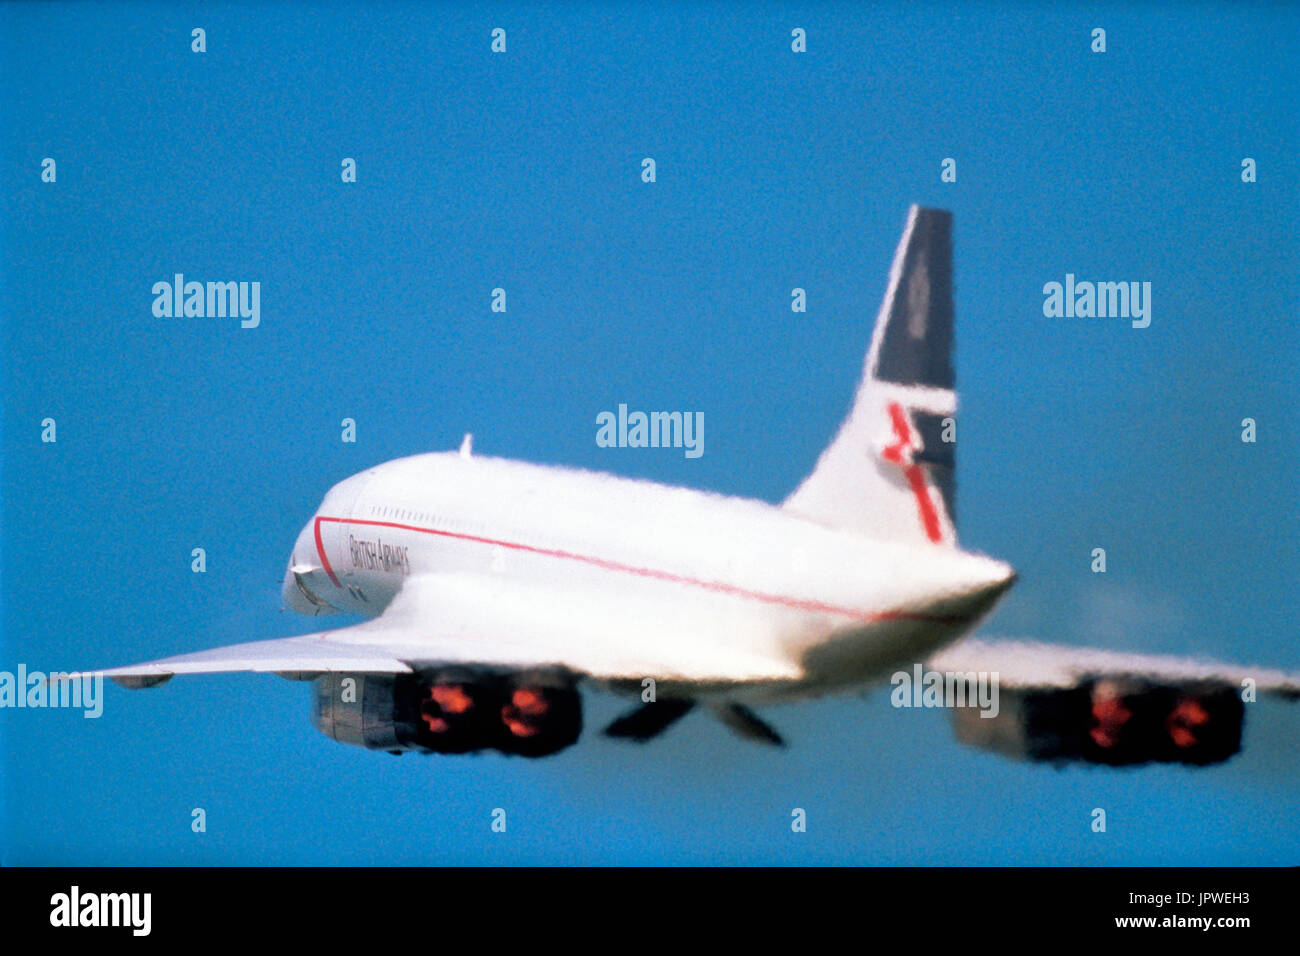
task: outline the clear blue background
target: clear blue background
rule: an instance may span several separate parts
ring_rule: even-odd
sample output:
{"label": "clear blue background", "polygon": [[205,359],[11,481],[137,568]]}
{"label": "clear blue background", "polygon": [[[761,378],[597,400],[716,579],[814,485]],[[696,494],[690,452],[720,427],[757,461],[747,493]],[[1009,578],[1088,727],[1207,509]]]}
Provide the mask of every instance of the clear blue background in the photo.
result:
{"label": "clear blue background", "polygon": [[[909,202],[952,208],[956,217],[961,532],[965,545],[1013,561],[1022,576],[986,632],[1298,667],[1297,538],[1297,13],[1277,7],[912,7],[709,5],[432,8],[408,5],[298,9],[11,3],[0,10],[0,172],[3,182],[3,668],[92,668],[313,629],[280,606],[278,584],[294,536],[332,482],[392,457],[453,447],[471,430],[480,452],[605,470],[777,501],[799,482],[846,410]],[[1245,753],[1222,767],[1109,770],[1020,765],[955,744],[944,712],[893,710],[883,692],[768,710],[792,746],[780,752],[737,741],[700,714],[644,749],[592,737],[552,760],[393,758],[332,744],[308,724],[308,688],[269,676],[211,676],[136,694],[110,686],[101,720],[65,711],[3,711],[4,863],[440,863],[445,862],[1300,863],[1299,713],[1276,703],[1249,707]],[[193,278],[262,282],[262,327],[245,332],[231,319],[154,319],[150,286],[180,270]],[[705,455],[596,447],[595,414],[618,406],[705,412]],[[1041,287],[1065,276],[1153,283],[1153,324],[1139,331],[1120,319],[1044,319]],[[589,726],[610,720],[623,702],[591,695]],[[1089,573],[1091,548],[1107,548],[1109,572]],[[508,314],[488,310],[493,287],[508,289]],[[1092,27],[1107,28],[1109,52],[1090,53]],[[488,52],[495,26],[508,30],[508,54]],[[958,159],[958,183],[939,182],[942,158]],[[58,444],[39,442],[43,417],[58,420]],[[58,184],[39,182],[44,156],[58,160]],[[794,286],[808,289],[808,314],[789,311]],[[1109,811],[1108,833],[1089,831],[1092,807]],[[790,832],[791,807],[807,809],[808,833]],[[1258,160],[1259,182],[1239,181],[1243,156]],[[359,182],[340,182],[342,157],[358,160]],[[508,810],[507,834],[489,832],[492,808]],[[195,546],[208,549],[208,574],[189,571]],[[658,183],[639,181],[642,157],[658,161]],[[794,26],[808,30],[808,54],[790,52]],[[206,27],[208,53],[189,52],[194,26]],[[357,444],[339,442],[343,417],[357,419]],[[1259,421],[1256,445],[1238,440],[1246,416]],[[193,807],[207,810],[207,833],[190,832]]]}

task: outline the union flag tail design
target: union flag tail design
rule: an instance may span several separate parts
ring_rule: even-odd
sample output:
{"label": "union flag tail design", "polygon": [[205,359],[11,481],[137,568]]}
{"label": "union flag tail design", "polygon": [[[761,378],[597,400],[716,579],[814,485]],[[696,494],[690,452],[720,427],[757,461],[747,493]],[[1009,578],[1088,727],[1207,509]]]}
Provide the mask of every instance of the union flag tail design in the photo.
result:
{"label": "union flag tail design", "polygon": [[882,540],[955,546],[955,376],[952,361],[953,325],[952,214],[913,205],[893,261],[887,290],[876,322],[862,377],[850,412],[808,476],[782,506],[790,512],[833,527],[856,531]]}

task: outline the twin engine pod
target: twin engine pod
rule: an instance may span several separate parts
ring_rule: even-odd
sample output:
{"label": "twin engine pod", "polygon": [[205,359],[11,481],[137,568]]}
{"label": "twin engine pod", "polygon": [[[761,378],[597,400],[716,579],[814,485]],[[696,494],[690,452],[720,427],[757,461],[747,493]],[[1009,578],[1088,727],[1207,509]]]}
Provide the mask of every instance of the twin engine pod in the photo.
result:
{"label": "twin engine pod", "polygon": [[1237,686],[1216,680],[1159,682],[1137,677],[1097,677],[1070,688],[1001,688],[998,716],[984,719],[975,708],[953,709],[955,735],[961,743],[1016,758],[1057,763],[1079,762],[1123,766],[1157,762],[1205,765],[1226,761],[1240,750],[1244,710]]}
{"label": "twin engine pod", "polygon": [[489,750],[529,757],[547,756],[569,747],[579,739],[582,730],[581,701],[572,676],[558,669],[502,673],[464,667],[450,667],[427,672],[400,674],[332,673],[316,679],[311,716],[314,727],[338,742],[399,754],[407,751],[458,754]]}

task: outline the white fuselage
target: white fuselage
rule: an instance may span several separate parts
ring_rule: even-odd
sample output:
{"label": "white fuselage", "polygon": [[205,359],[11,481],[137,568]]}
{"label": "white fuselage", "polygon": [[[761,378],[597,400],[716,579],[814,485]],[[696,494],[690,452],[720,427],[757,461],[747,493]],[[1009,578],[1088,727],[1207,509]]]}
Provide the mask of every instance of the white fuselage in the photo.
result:
{"label": "white fuselage", "polygon": [[581,583],[626,598],[629,607],[699,612],[738,626],[718,629],[719,639],[747,642],[746,651],[780,656],[797,664],[802,675],[793,688],[802,692],[862,682],[904,662],[917,660],[968,631],[1015,579],[1013,570],[1002,562],[949,547],[885,543],[808,521],[765,503],[583,471],[448,452],[397,459],[355,475],[332,488],[296,542],[282,591],[287,605],[305,614],[344,612],[378,616],[412,575],[487,574],[536,591],[561,593]]}

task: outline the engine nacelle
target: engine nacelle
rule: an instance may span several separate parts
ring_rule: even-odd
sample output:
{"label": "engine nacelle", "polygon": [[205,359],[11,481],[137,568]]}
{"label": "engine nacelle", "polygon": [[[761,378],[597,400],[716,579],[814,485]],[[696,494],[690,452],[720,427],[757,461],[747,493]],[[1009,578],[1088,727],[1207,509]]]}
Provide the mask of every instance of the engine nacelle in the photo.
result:
{"label": "engine nacelle", "polygon": [[955,735],[962,743],[1020,759],[1063,762],[1076,761],[1116,765],[1168,762],[1202,765],[1224,761],[1239,751],[1245,709],[1235,686],[1220,681],[1190,681],[1162,685],[1137,677],[1096,677],[1071,688],[1000,688],[998,716],[985,719],[977,709],[953,709]]}
{"label": "engine nacelle", "polygon": [[446,668],[431,672],[399,674],[333,673],[315,679],[311,719],[317,729],[338,742],[394,753],[409,751],[451,754],[474,752],[489,749],[530,757],[546,756],[570,746],[581,736],[581,702],[573,680],[558,670],[503,673],[470,668]]}
{"label": "engine nacelle", "polygon": [[405,687],[399,688],[399,683],[408,684],[408,675],[394,675],[330,673],[315,680],[311,717],[313,725],[324,734],[339,742],[367,748],[393,751],[416,749],[417,729],[412,714],[404,713],[399,703],[411,695]]}

